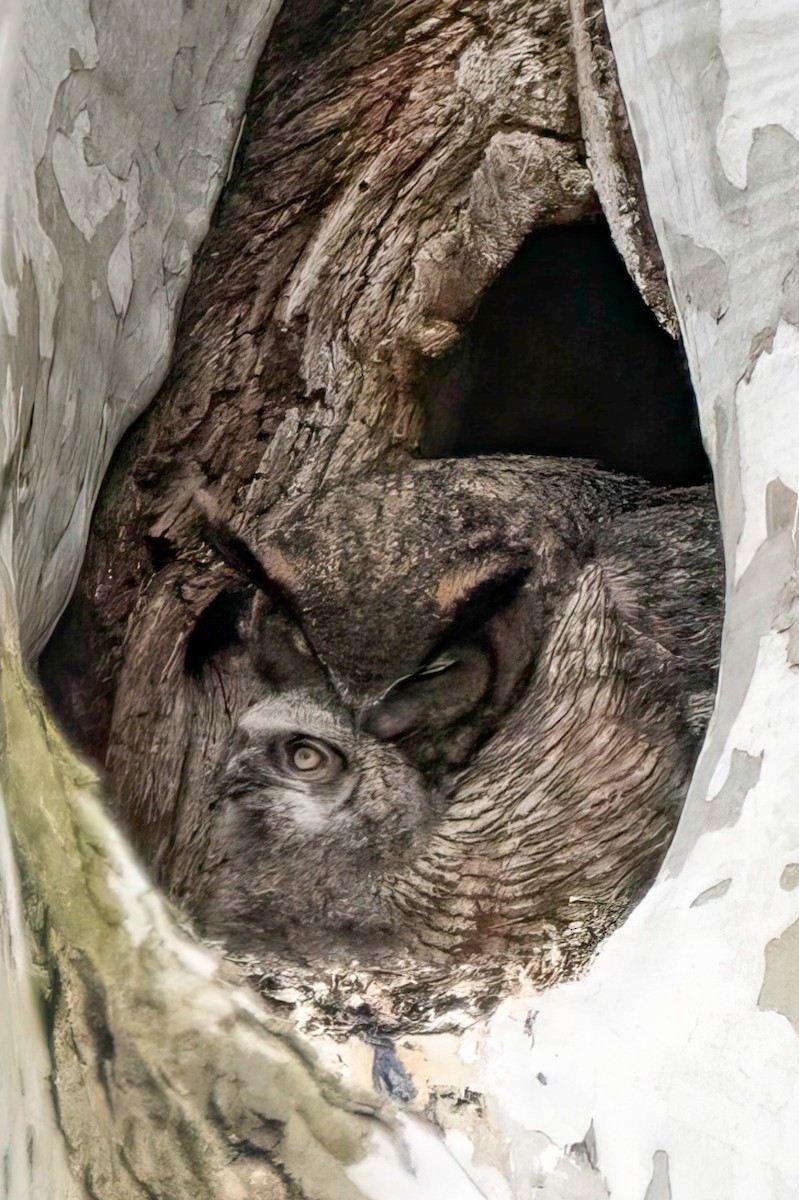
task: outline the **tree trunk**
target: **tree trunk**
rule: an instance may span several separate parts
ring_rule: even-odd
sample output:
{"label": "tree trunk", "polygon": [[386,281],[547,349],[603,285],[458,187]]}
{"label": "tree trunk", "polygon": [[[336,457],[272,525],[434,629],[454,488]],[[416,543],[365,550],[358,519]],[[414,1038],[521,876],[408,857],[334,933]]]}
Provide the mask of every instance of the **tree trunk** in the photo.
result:
{"label": "tree trunk", "polygon": [[[572,219],[596,210],[596,200],[584,160],[564,7],[538,3],[501,5],[486,29],[468,7],[428,2],[408,5],[389,19],[381,4],[339,20],[329,4],[286,8],[258,69],[236,171],[219,209],[188,299],[170,380],[124,449],[99,514],[75,620],[89,623],[91,686],[82,685],[72,725],[84,748],[109,761],[122,789],[146,810],[156,790],[163,813],[174,811],[191,714],[188,700],[176,703],[179,673],[153,691],[147,682],[220,588],[221,572],[198,547],[192,490],[204,486],[244,532],[257,527],[277,498],[311,491],[316,481],[418,444],[427,365],[456,340],[482,292],[536,223]],[[142,689],[155,696],[170,727],[166,756],[144,791],[139,790],[141,746],[158,737],[159,715],[137,716]],[[164,837],[159,821],[136,833],[149,849]]]}
{"label": "tree trunk", "polygon": [[[184,669],[189,641],[234,583],[200,538],[194,496],[200,488],[257,548],[263,533],[295,500],[374,460],[399,461],[417,446],[436,365],[461,334],[486,287],[536,225],[575,221],[599,209],[585,161],[567,7],[538,1],[499,4],[488,27],[479,18],[479,7],[428,2],[394,10],[380,3],[342,17],[327,4],[284,8],[256,74],[236,171],[222,200],[188,295],[171,378],[123,449],[100,510],[72,617],[89,630],[87,659],[67,681],[78,707],[65,706],[70,730],[84,750],[105,761],[120,797],[119,813],[139,850],[173,898],[189,901],[205,868],[208,835],[207,783],[226,751],[232,725],[259,696],[259,684],[236,649],[199,683]],[[656,287],[656,259],[644,224],[628,225],[623,230]],[[657,822],[639,844],[654,856],[662,846],[662,828]],[[411,989],[402,1007],[438,1003]],[[593,942],[580,934],[577,955],[584,960]]]}
{"label": "tree trunk", "polygon": [[26,1197],[265,1196],[477,1195],[430,1133],[412,1123],[398,1128],[368,1096],[343,1093],[284,1025],[272,1022],[246,992],[223,981],[218,962],[185,936],[96,802],[97,777],[73,757],[23,672],[20,657],[34,655],[59,615],[80,564],[92,505],[111,452],[122,430],[150,399],[166,368],[176,311],[235,144],[243,99],[275,9],[271,4],[229,5],[220,16],[162,4],[139,11],[133,27],[123,11],[90,15],[68,8],[54,26],[51,12],[5,8],[0,29],[3,86],[14,84],[2,113],[8,154],[4,179],[4,240],[2,354],[6,386],[0,440],[3,492],[0,531],[2,642],[3,796],[21,869],[21,889],[2,825],[4,1041],[2,1125],[3,1195]]}
{"label": "tree trunk", "polygon": [[[24,910],[9,857],[2,858],[10,938],[5,977],[22,997],[29,1078],[3,1109],[27,1114],[3,1129],[14,1195],[792,1196],[793,971],[796,865],[791,859],[795,679],[792,676],[797,426],[790,400],[796,354],[791,270],[795,112],[787,47],[768,91],[757,85],[761,28],[730,8],[720,17],[697,7],[667,16],[660,6],[621,0],[608,14],[655,227],[670,275],[718,484],[731,587],[719,706],[676,841],[656,885],[583,979],[537,994],[529,988],[455,1045],[431,1034],[404,1057],[430,1113],[447,1131],[449,1149],[404,1117],[398,1127],[377,1106],[328,1082],[295,1035],[269,1018],[246,990],[222,981],[220,967],[173,920],[90,794],[94,785],[42,714],[39,697],[20,676],[13,607],[29,654],[52,626],[76,572],[93,496],[121,426],[146,403],[164,369],[172,315],[237,127],[236,112],[270,15],[228,8],[220,30],[182,28],[159,13],[129,36],[134,53],[114,57],[128,34],[108,13],[95,30],[75,17],[70,65],[48,59],[48,75],[32,22],[27,49],[40,92],[15,126],[11,200],[19,231],[13,275],[3,268],[9,396],[3,460],[5,797],[21,868]],[[221,734],[180,679],[175,650],[226,581],[197,535],[190,494],[201,485],[255,534],[276,502],[357,464],[402,454],[417,441],[429,361],[449,348],[483,290],[537,221],[572,220],[597,204],[583,159],[578,95],[596,184],[618,243],[654,309],[670,321],[645,225],[631,218],[626,198],[636,186],[600,26],[600,13],[577,5],[577,85],[563,11],[554,5],[381,5],[334,22],[333,6],[290,7],[284,11],[256,77],[241,163],[210,234],[185,311],[173,375],[121,455],[78,593],[77,617],[88,623],[89,677],[66,705],[81,745],[110,762],[140,847],[169,883],[177,798]],[[136,109],[102,115],[120,62],[135,61],[135,47],[163,56],[150,74],[132,72],[141,103],[136,144],[163,154],[165,111],[148,81],[171,80],[175,136],[163,160],[180,165],[176,183],[153,170],[147,188],[136,155],[98,144]],[[36,946],[49,1041],[37,1030],[22,946],[24,911]],[[83,401],[60,460],[76,464],[56,478],[52,469],[53,438],[78,393]],[[95,355],[84,354],[91,303]],[[203,742],[192,746],[191,721],[203,721]],[[774,0],[774,28],[791,27]],[[344,1048],[352,1080],[358,1048]]]}

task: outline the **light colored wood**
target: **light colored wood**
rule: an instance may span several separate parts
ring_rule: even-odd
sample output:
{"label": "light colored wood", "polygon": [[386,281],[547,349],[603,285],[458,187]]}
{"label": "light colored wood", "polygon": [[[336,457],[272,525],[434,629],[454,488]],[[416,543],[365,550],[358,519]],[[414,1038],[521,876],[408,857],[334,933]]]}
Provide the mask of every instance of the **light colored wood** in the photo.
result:
{"label": "light colored wood", "polygon": [[[172,0],[138,6],[135,19],[101,9],[94,17],[80,0],[65,0],[55,8],[33,0],[18,21],[22,55],[11,92],[9,114],[13,135],[6,139],[3,166],[7,196],[0,333],[5,343],[3,457],[13,482],[3,516],[14,524],[13,570],[25,653],[36,657],[74,586],[99,485],[121,434],[149,402],[168,370],[177,316],[188,282],[193,256],[204,235],[228,169],[252,73],[278,7],[278,0],[237,0],[218,9]],[[10,29],[15,3],[4,20]]]}

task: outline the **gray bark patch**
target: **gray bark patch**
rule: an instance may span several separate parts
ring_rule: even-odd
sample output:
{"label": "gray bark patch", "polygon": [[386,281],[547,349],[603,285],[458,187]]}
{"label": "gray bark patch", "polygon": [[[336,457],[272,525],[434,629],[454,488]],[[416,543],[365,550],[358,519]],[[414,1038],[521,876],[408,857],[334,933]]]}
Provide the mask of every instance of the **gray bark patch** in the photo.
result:
{"label": "gray bark patch", "polygon": [[667,236],[678,271],[680,298],[689,305],[710,314],[718,322],[730,306],[729,271],[726,263],[717,252],[708,247],[697,245],[692,239],[673,230],[667,230]]}
{"label": "gray bark patch", "polygon": [[588,1161],[593,1168],[597,1168],[598,1154],[598,1150],[593,1119],[583,1140],[583,1143]]}
{"label": "gray bark patch", "polygon": [[[795,570],[791,574],[780,594],[778,608],[773,624],[773,629],[788,633],[787,660],[791,666],[799,666],[799,584]],[[796,493],[778,480],[771,480],[767,490],[767,517],[769,532],[778,520],[782,522],[781,529],[793,532],[798,500]]]}
{"label": "gray bark patch", "polygon": [[643,1200],[672,1200],[672,1191],[670,1183],[669,1166],[669,1160],[667,1152],[662,1150],[657,1150],[653,1156],[653,1172]]}
{"label": "gray bark patch", "polygon": [[733,751],[727,776],[724,783],[711,802],[711,816],[706,826],[707,831],[715,831],[735,824],[739,818],[748,792],[758,783],[761,771],[763,755],[753,756],[747,752],[737,748]]}
{"label": "gray bark patch", "polygon": [[799,863],[788,863],[784,868],[780,880],[780,887],[787,891],[794,890],[799,884]]}
{"label": "gray bark patch", "polygon": [[781,479],[775,478],[768,483],[766,490],[766,511],[767,533],[770,538],[782,531],[792,530],[795,523],[798,496],[795,491],[783,483]]}
{"label": "gray bark patch", "polygon": [[757,331],[752,337],[749,350],[749,365],[743,377],[746,383],[751,382],[755,367],[762,355],[771,353],[777,328],[769,326]]}
{"label": "gray bark patch", "polygon": [[[717,696],[714,719],[695,773],[688,802],[668,856],[666,869],[671,876],[679,873],[698,837],[709,831],[715,831],[735,823],[739,816],[747,793],[758,782],[762,758],[737,749],[733,753],[727,777],[721,789],[709,803],[705,801],[735,719],[742,706],[755,670],[761,638],[775,627],[775,620],[791,622],[785,615],[786,603],[783,581],[791,576],[795,559],[795,547],[791,528],[780,528],[775,524],[785,518],[788,505],[778,491],[769,502],[769,517],[772,522],[772,532],[758,549],[728,599],[726,611],[727,620],[736,631],[735,653],[726,652],[725,685]],[[725,537],[738,537],[743,526],[743,509],[740,503],[740,488],[732,473],[722,472],[716,483],[722,498],[722,511],[734,513],[732,528],[728,527]],[[734,423],[730,423],[727,440],[737,442]],[[692,805],[690,797],[702,797],[702,804]],[[734,460],[731,450],[727,461]]]}
{"label": "gray bark patch", "polygon": [[726,894],[732,882],[730,878],[727,878],[718,882],[701,892],[692,902],[691,908],[695,908],[703,905]]}
{"label": "gray bark patch", "polygon": [[799,1035],[799,921],[795,921],[780,936],[769,942],[765,950],[765,966],[763,983],[758,1000],[758,1008],[762,1011],[775,1011],[786,1017]]}

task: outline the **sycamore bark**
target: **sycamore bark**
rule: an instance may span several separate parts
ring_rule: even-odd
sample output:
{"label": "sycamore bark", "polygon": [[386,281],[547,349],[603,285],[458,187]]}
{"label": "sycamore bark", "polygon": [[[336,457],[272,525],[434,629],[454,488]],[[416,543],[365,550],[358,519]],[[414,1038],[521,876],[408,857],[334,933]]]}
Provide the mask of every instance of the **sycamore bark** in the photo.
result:
{"label": "sycamore bark", "polygon": [[[177,307],[236,142],[244,96],[274,14],[269,4],[228,4],[222,16],[180,4],[141,5],[134,25],[116,7],[38,9],[31,0],[25,26],[11,4],[0,19],[1,80],[20,37],[13,96],[4,105],[2,312],[3,421],[0,425],[3,793],[17,864],[1,827],[4,1032],[0,1140],[10,1197],[463,1196],[705,1200],[709,1196],[796,1195],[797,959],[797,574],[799,322],[795,270],[799,242],[798,37],[789,0],[669,5],[643,0],[609,2],[607,18],[652,218],[687,349],[720,500],[729,574],[728,614],[718,708],[676,840],[657,884],[582,980],[541,994],[530,988],[456,1045],[432,1036],[409,1051],[407,1064],[448,1139],[329,1079],[295,1031],[277,1026],[179,926],[97,801],[97,782],[55,731],[20,663],[42,645],[76,577],[99,483],[122,428],[149,403],[166,369]],[[577,2],[576,68],[558,4],[451,5],[428,2],[346,14],[333,45],[325,43],[336,5],[292,6],[270,44],[256,88],[264,116],[244,132],[242,165],[198,268],[173,375],[132,445],[150,465],[120,485],[102,520],[119,519],[119,547],[86,567],[107,589],[82,737],[97,747],[120,734],[115,768],[129,781],[144,762],[144,726],[127,698],[161,680],[165,651],[206,598],[205,585],[176,590],[177,574],[198,561],[187,530],[185,492],[199,481],[257,517],[279,492],[414,443],[425,364],[452,343],[480,293],[535,222],[584,215],[601,199],[632,272],[665,322],[672,320],[638,205],[597,9]],[[128,536],[137,520],[146,527],[150,549],[137,555]],[[258,254],[257,303],[241,269]],[[247,182],[259,172],[269,193],[261,205]],[[146,669],[136,682],[131,647]],[[101,711],[114,698],[111,729]]]}

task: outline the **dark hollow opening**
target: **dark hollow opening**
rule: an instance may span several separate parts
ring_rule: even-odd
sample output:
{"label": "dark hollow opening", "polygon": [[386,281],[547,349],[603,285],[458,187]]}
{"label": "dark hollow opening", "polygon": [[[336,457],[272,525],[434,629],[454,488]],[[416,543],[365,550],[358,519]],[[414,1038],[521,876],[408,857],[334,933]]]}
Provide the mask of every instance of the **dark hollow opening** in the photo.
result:
{"label": "dark hollow opening", "polygon": [[471,324],[453,350],[431,364],[421,384],[424,416],[421,452],[428,457],[498,453],[520,453],[588,458],[609,469],[642,476],[659,485],[686,486],[710,480],[710,471],[699,433],[694,397],[682,348],[662,329],[640,295],[612,241],[607,223],[597,220],[536,229],[480,301]]}

